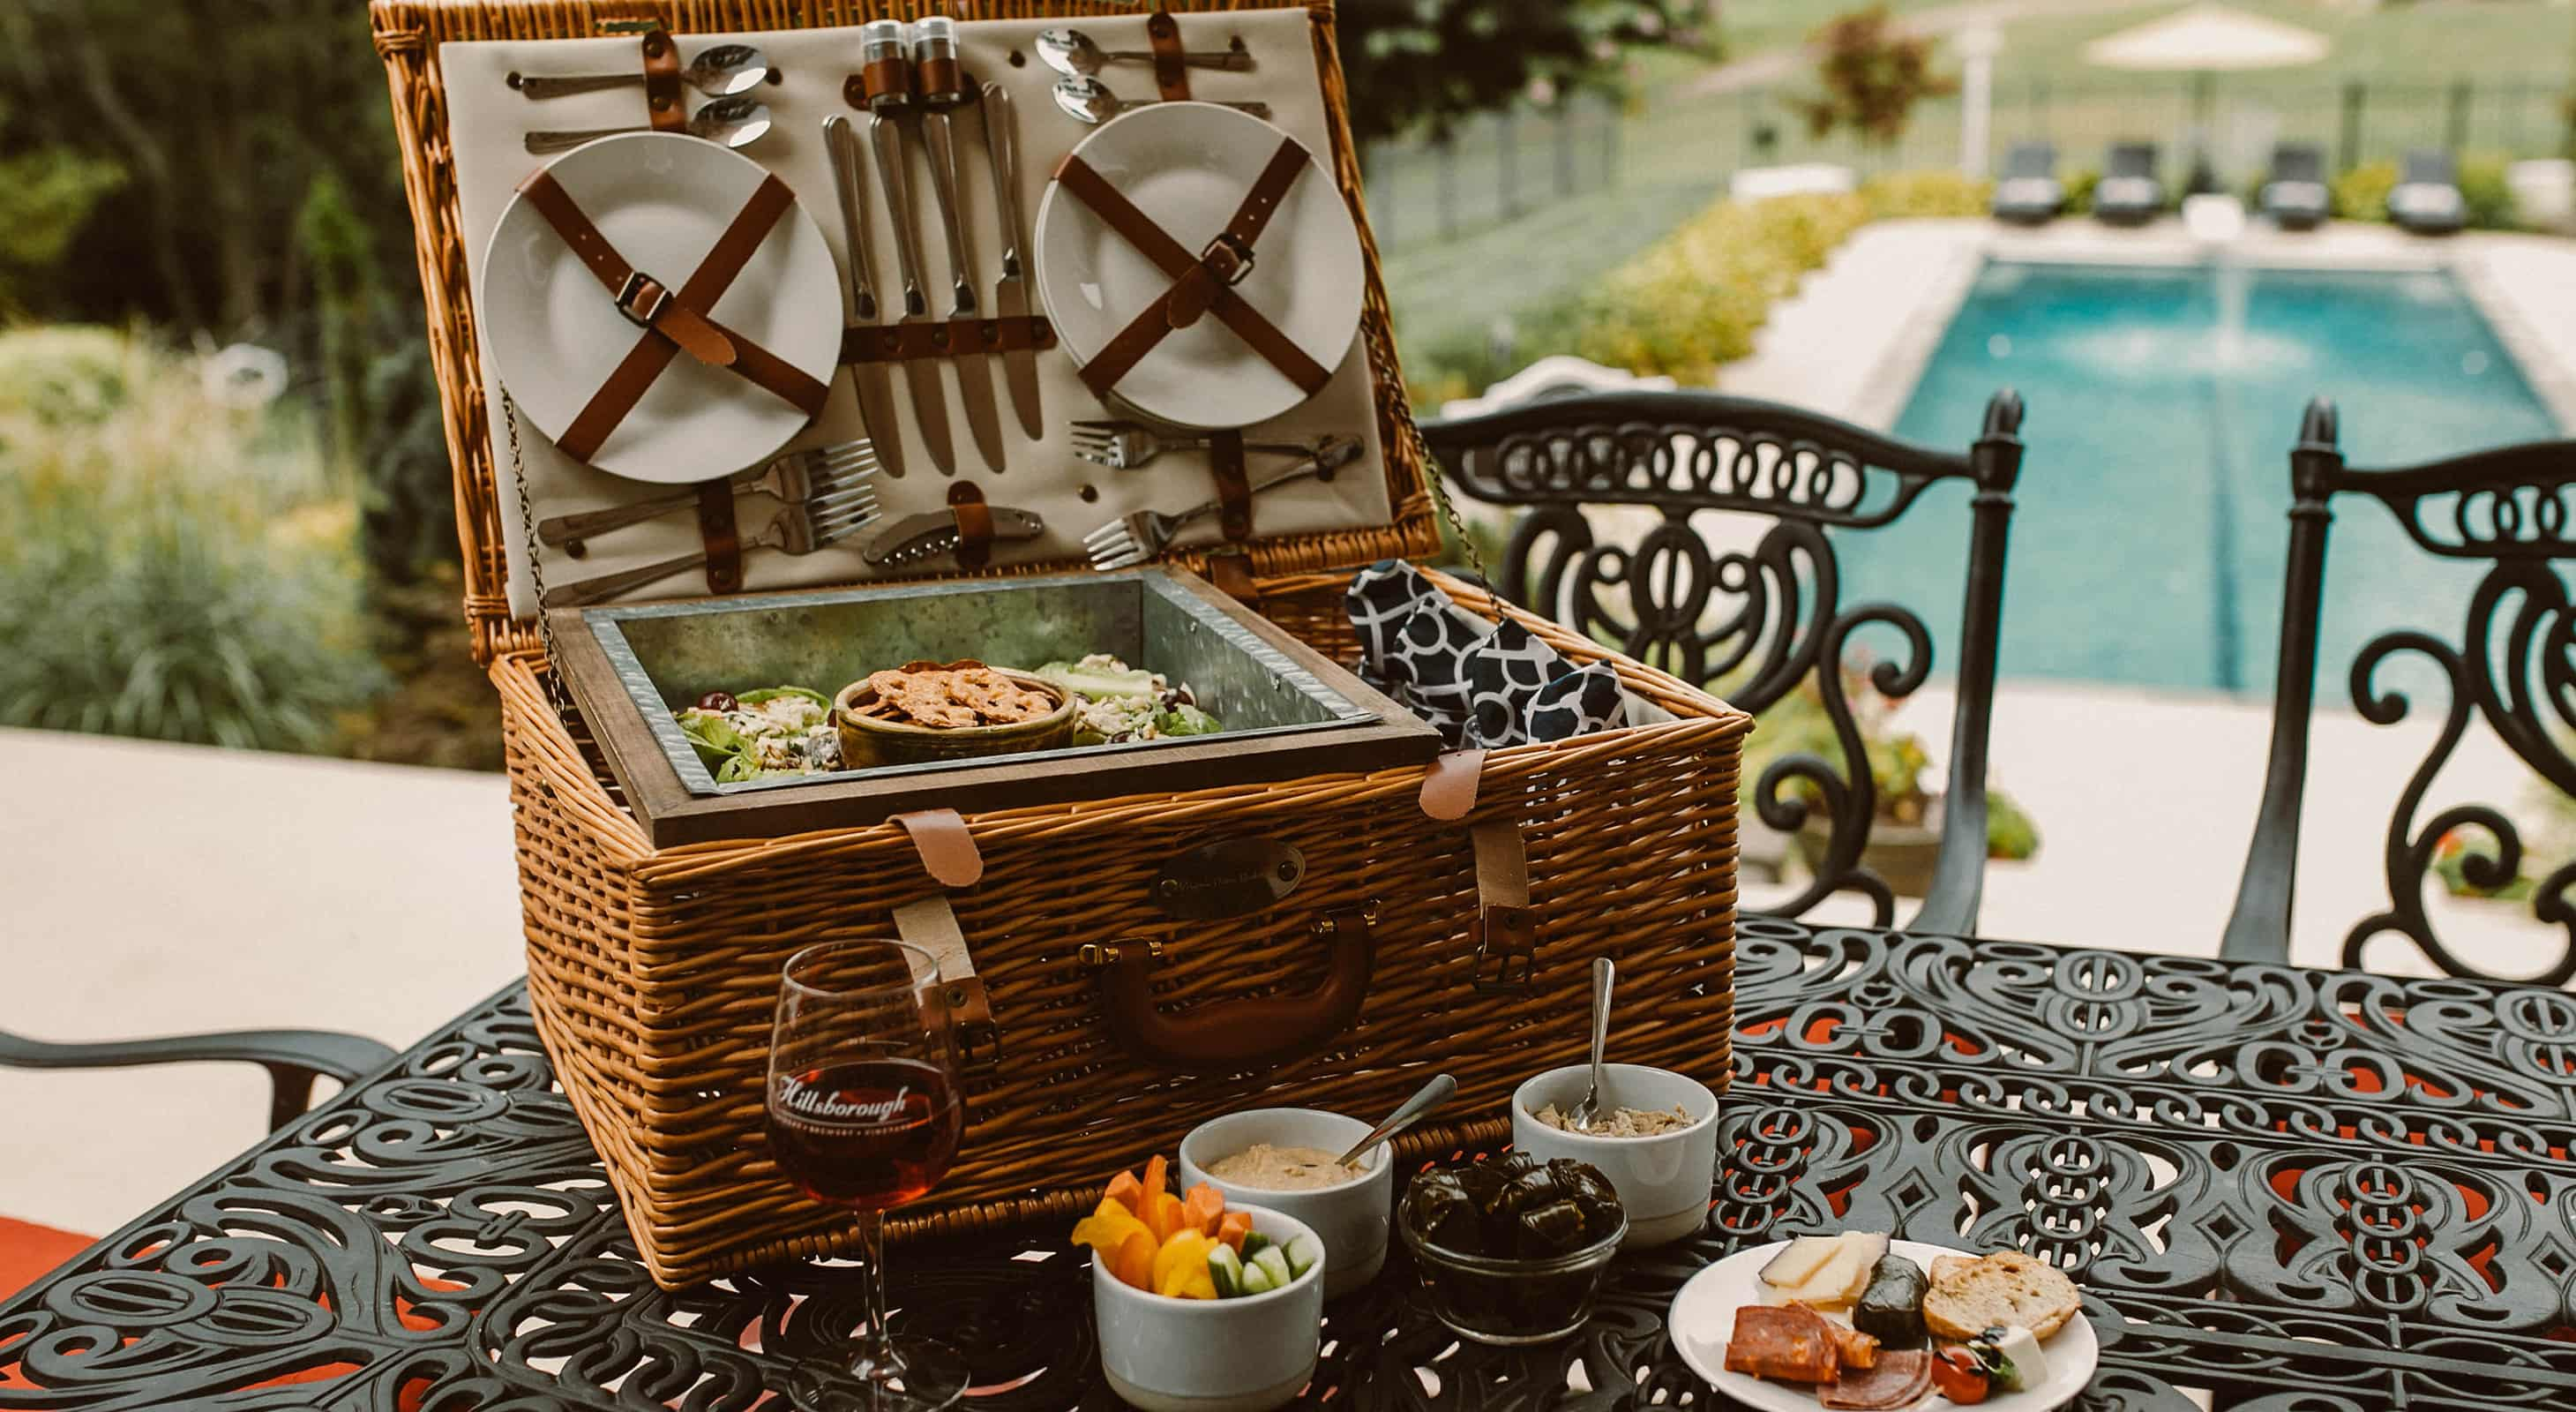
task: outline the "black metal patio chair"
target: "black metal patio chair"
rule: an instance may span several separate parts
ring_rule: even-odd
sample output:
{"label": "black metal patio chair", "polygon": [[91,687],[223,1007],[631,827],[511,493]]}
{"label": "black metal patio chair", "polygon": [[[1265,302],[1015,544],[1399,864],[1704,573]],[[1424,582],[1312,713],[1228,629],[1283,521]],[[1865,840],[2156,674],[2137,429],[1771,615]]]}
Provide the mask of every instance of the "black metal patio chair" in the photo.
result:
{"label": "black metal patio chair", "polygon": [[[1863,625],[1886,625],[1904,638],[1907,656],[1878,661],[1869,674],[1876,691],[1900,699],[1920,687],[1933,669],[1932,637],[1918,615],[1894,603],[1842,604],[1840,563],[1830,532],[1859,533],[1893,524],[1936,482],[1972,483],[1965,598],[1956,657],[1957,698],[1937,862],[1914,928],[1967,935],[1977,924],[1987,847],[1986,767],[2009,522],[2022,454],[2020,397],[2006,389],[1989,400],[1981,435],[1965,453],[1930,450],[1795,407],[1711,392],[1616,392],[1537,400],[1475,417],[1425,424],[1423,432],[1454,490],[1477,501],[1522,510],[1499,570],[1505,598],[1694,682],[1723,686],[1734,704],[1759,714],[1810,678],[1842,744],[1839,764],[1805,752],[1774,761],[1755,786],[1755,812],[1768,827],[1793,835],[1809,817],[1808,793],[1820,799],[1831,830],[1810,884],[1776,910],[1797,916],[1838,891],[1870,897],[1880,926],[1893,922],[1894,892],[1860,860],[1876,813],[1876,791],[1842,680],[1846,641]],[[1689,519],[1700,510],[1738,512],[1770,520],[1752,550],[1712,549]],[[1637,506],[1652,522],[1633,551],[1597,538],[1590,514]]]}
{"label": "black metal patio chair", "polygon": [[2503,977],[2474,966],[2440,940],[2424,903],[2424,887],[2446,835],[2484,836],[2461,860],[2466,882],[2483,891],[2497,891],[2521,875],[2526,842],[2502,811],[2479,803],[2446,808],[2418,824],[2425,795],[2475,717],[2482,718],[2524,764],[2555,788],[2576,795],[2576,607],[2554,561],[2576,557],[2568,506],[2576,494],[2576,441],[2529,442],[2398,469],[2350,469],[2338,448],[2336,407],[2321,397],[2309,403],[2290,461],[2293,495],[2269,765],[2255,829],[2221,952],[2226,958],[2287,963],[2328,535],[2336,496],[2377,500],[2426,554],[2486,564],[2456,644],[2416,628],[2387,631],[2366,643],[2349,668],[2349,690],[2358,714],[2376,725],[2391,725],[2410,713],[2409,697],[2376,681],[2381,665],[2401,655],[2426,661],[2446,675],[2451,693],[2438,742],[2401,793],[2383,840],[2387,907],[2354,925],[2343,942],[2343,964],[2359,967],[2366,944],[2386,934],[2405,937],[2450,975],[2562,985],[2576,975],[2576,861],[2557,866],[2532,890],[2532,914],[2569,931],[2568,945],[2541,974]]}
{"label": "black metal patio chair", "polygon": [[343,1032],[264,1029],[92,1043],[47,1043],[0,1030],[0,1068],[103,1068],[198,1062],[244,1062],[258,1064],[269,1073],[272,1088],[269,1130],[282,1128],[308,1110],[315,1078],[325,1076],[346,1084],[391,1062],[395,1051],[371,1039]]}

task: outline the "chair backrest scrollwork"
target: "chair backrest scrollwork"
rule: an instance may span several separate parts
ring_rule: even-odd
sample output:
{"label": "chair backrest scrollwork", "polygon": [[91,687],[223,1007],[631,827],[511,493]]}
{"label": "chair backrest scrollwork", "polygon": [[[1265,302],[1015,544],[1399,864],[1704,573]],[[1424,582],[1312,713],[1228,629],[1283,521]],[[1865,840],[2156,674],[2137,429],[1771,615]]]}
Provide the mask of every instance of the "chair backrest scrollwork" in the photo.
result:
{"label": "chair backrest scrollwork", "polygon": [[[1811,678],[1840,746],[1838,763],[1804,752],[1773,761],[1755,786],[1755,812],[1772,828],[1795,833],[1809,818],[1809,797],[1821,801],[1831,832],[1812,882],[1777,910],[1795,916],[1838,891],[1869,896],[1882,926],[1894,921],[1888,885],[1860,861],[1878,805],[1862,736],[1842,679],[1847,646],[1856,629],[1881,624],[1903,639],[1903,653],[1872,664],[1870,685],[1892,699],[1912,694],[1932,673],[1932,635],[1918,615],[1897,603],[1842,604],[1842,573],[1831,533],[1863,533],[1898,521],[1939,481],[1972,483],[1966,598],[1957,649],[1958,698],[1943,809],[1943,838],[1930,892],[1911,926],[1946,932],[1972,932],[1981,895],[1986,843],[1986,765],[2009,518],[2021,459],[2021,400],[2007,389],[1989,400],[1982,434],[1966,453],[1941,453],[1795,407],[1710,392],[1618,392],[1550,399],[1422,428],[1451,488],[1474,500],[1520,510],[1500,570],[1507,599],[1692,681],[1723,688],[1737,705],[1760,714]],[[1691,519],[1699,511],[1736,512],[1769,521],[1750,546],[1713,547]],[[1627,506],[1645,523],[1633,548],[1607,540],[1594,520]]]}
{"label": "chair backrest scrollwork", "polygon": [[[2469,886],[2499,890],[2522,875],[2527,843],[2507,814],[2487,804],[2458,804],[2417,822],[2433,783],[2475,720],[2482,720],[2522,763],[2554,788],[2576,796],[2576,607],[2555,562],[2576,557],[2576,440],[2526,443],[2393,470],[2348,468],[2339,447],[2335,405],[2321,397],[2308,405],[2291,459],[2293,499],[2271,749],[2262,804],[2221,954],[2234,958],[2286,962],[2316,673],[2327,542],[2335,496],[2375,499],[2424,553],[2485,564],[2456,643],[2413,627],[2387,631],[2365,643],[2350,667],[2348,685],[2356,712],[2375,725],[2390,725],[2408,716],[2413,702],[2379,680],[2385,663],[2410,656],[2437,669],[2450,690],[2436,743],[2403,789],[2385,834],[2383,865],[2388,905],[2355,925],[2344,938],[2343,963],[2358,966],[2367,943],[2386,934],[2403,937],[2449,974],[2494,979],[2443,942],[2424,903],[2424,888],[2444,839],[2456,833],[2475,840],[2460,865]],[[2533,888],[2532,911],[2537,920],[2567,929],[2566,944],[2541,972],[2511,977],[2559,986],[2576,976],[2576,860],[2549,871]]]}

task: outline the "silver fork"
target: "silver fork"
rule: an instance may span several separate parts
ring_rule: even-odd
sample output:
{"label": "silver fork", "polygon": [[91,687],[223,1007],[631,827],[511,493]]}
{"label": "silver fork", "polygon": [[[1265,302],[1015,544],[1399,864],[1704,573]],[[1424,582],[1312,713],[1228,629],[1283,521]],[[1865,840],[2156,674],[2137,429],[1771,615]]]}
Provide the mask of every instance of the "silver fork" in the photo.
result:
{"label": "silver fork", "polygon": [[[1212,499],[1176,515],[1141,509],[1106,523],[1084,537],[1084,546],[1092,568],[1106,573],[1139,565],[1159,555],[1181,527],[1222,510],[1222,500]],[[1307,453],[1297,465],[1253,480],[1248,487],[1254,495],[1290,481],[1330,474],[1357,458],[1362,444],[1354,437],[1332,437],[1315,449],[1297,448]]]}
{"label": "silver fork", "polygon": [[[807,501],[853,485],[876,472],[880,464],[870,441],[858,439],[785,453],[760,466],[750,467],[732,476],[729,482],[736,497],[754,489],[790,503]],[[698,491],[693,488],[618,506],[548,518],[536,527],[541,543],[560,546],[692,507],[697,503]]]}
{"label": "silver fork", "polygon": [[[759,535],[742,543],[742,550],[775,549],[793,556],[810,555],[857,532],[880,517],[874,485],[864,483],[819,499],[786,506]],[[567,584],[548,593],[544,607],[583,607],[614,598],[706,563],[708,555],[702,551],[633,569]]]}
{"label": "silver fork", "polygon": [[[1078,421],[1070,424],[1074,452],[1079,459],[1119,470],[1139,469],[1166,451],[1207,449],[1212,439],[1204,437],[1166,439],[1142,424],[1128,421]],[[1267,454],[1307,455],[1315,448],[1309,443],[1246,442],[1245,450]]]}

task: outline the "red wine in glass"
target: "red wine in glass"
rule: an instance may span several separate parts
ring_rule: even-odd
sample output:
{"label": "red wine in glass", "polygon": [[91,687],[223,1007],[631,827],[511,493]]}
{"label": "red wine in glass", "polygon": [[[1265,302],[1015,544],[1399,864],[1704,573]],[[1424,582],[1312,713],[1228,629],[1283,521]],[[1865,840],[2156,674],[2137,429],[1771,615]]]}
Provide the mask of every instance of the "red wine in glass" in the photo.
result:
{"label": "red wine in glass", "polygon": [[773,1151],[782,1169],[811,1199],[828,1204],[883,1209],[907,1203],[929,1192],[953,1161],[963,1133],[963,1105],[945,1068],[911,1059],[872,1058],[826,1064],[776,1078],[780,1091],[771,1104],[770,1134]]}
{"label": "red wine in glass", "polygon": [[883,1255],[883,1213],[929,1193],[955,1160],[964,1132],[964,1103],[937,961],[927,952],[893,941],[847,941],[807,947],[786,962],[772,1037],[766,1105],[770,1151],[781,1172],[813,1200],[852,1212],[864,1261],[864,1319],[841,1358],[802,1364],[791,1373],[787,1391],[804,1412],[863,1407],[873,1412],[930,1412],[954,1404],[967,1382],[967,1365],[958,1351],[930,1338],[892,1331]]}

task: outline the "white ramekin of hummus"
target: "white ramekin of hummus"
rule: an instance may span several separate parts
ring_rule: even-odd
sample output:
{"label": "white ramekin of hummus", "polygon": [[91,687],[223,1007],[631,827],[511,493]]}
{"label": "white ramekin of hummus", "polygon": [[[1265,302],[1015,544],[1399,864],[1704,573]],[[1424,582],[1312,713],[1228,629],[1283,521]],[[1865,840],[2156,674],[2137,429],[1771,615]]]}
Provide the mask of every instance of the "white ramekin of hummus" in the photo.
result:
{"label": "white ramekin of hummus", "polygon": [[[1390,1148],[1383,1144],[1361,1160],[1356,1177],[1335,1182],[1330,1172],[1317,1170],[1367,1135],[1371,1124],[1318,1109],[1275,1108],[1242,1111],[1209,1121],[1192,1130],[1180,1145],[1181,1191],[1203,1181],[1220,1190],[1230,1204],[1276,1209],[1314,1228],[1326,1249],[1325,1295],[1330,1299],[1366,1284],[1378,1274],[1386,1258],[1393,1200],[1393,1163]],[[1220,1166],[1233,1175],[1218,1176]]]}

